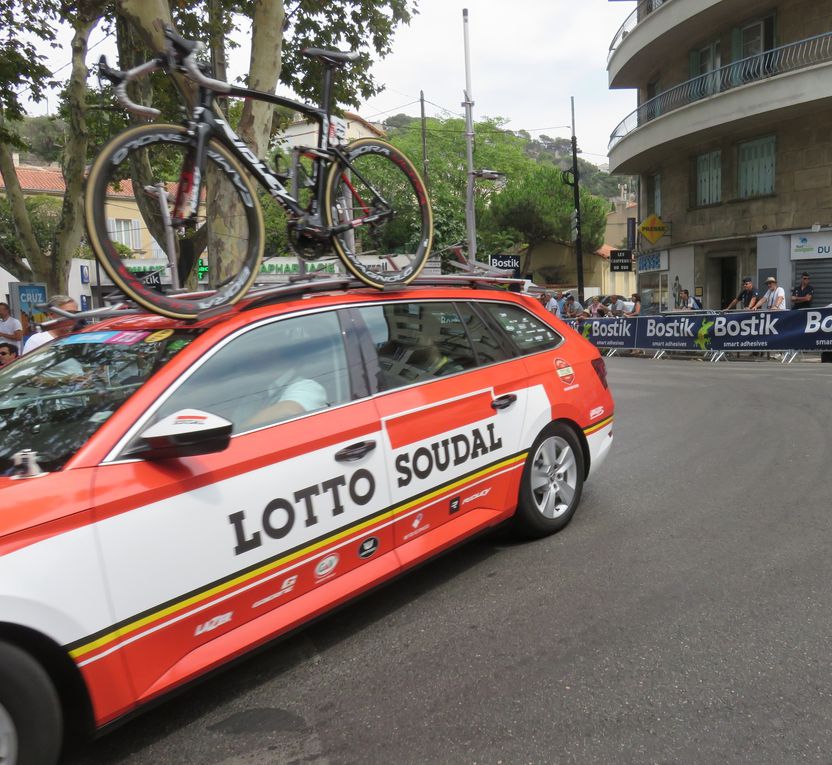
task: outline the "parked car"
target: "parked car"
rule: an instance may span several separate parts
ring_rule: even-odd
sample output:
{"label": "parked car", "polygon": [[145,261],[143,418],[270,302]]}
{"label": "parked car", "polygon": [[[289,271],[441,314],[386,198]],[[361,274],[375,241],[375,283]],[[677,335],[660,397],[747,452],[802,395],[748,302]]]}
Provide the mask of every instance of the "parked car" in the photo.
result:
{"label": "parked car", "polygon": [[97,731],[121,717],[494,524],[510,521],[523,536],[538,537],[563,529],[579,506],[584,480],[600,468],[612,444],[613,403],[599,351],[544,310],[534,298],[496,289],[428,285],[383,293],[318,283],[313,290],[295,285],[252,297],[221,315],[187,324],[148,314],[119,316],[53,342],[0,371],[0,698],[0,750],[9,762],[55,762],[65,729]]}

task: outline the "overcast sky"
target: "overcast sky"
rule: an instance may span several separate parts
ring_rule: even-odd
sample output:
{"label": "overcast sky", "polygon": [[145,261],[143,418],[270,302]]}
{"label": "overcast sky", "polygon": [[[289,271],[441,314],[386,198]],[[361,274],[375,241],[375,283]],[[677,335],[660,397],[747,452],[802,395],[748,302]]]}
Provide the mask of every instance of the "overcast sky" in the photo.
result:
{"label": "overcast sky", "polygon": [[[563,137],[570,137],[570,96],[575,96],[577,135],[584,158],[596,164],[605,164],[609,135],[620,120],[635,108],[635,91],[608,91],[606,61],[610,41],[635,4],[631,1],[581,0],[419,0],[420,10],[409,26],[398,28],[390,56],[374,65],[374,76],[386,86],[384,92],[362,106],[359,113],[366,118],[379,120],[399,112],[419,116],[418,93],[424,89],[428,116],[449,112],[461,114],[465,80],[462,8],[468,7],[474,117],[502,117],[509,120],[508,128]],[[58,77],[68,76],[69,34],[64,29],[62,49],[44,51],[53,70],[63,68]],[[114,45],[97,30],[90,37],[89,64],[95,63],[102,52],[115,61]],[[31,106],[31,113],[45,113],[46,104]],[[245,48],[234,57],[238,60],[249,54]],[[56,98],[52,96],[48,107],[55,108]]]}
{"label": "overcast sky", "polygon": [[[611,2],[607,0],[468,0],[464,3],[445,0],[420,0],[420,12],[408,26],[397,30],[393,53],[375,65],[375,75],[387,90],[363,106],[362,116],[372,117],[419,98],[419,89],[425,91],[425,98],[451,112],[461,113],[465,80],[462,8],[468,7],[474,118],[501,116],[509,120],[509,128],[566,137],[571,135],[570,125],[570,96],[575,96],[577,136],[585,158],[597,164],[606,163],[607,139],[619,121],[635,108],[635,91],[608,91],[606,61],[610,42],[629,12],[635,7],[633,2]],[[401,111],[418,116],[419,106],[412,104]],[[428,104],[429,115],[441,111]]]}

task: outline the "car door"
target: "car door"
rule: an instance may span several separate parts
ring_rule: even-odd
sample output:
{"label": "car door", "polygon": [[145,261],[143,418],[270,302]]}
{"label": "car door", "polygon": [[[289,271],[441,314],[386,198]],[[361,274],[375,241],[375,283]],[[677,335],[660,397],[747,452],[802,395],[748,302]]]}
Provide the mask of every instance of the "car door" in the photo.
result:
{"label": "car door", "polygon": [[527,399],[524,383],[525,369],[522,359],[513,358],[511,349],[492,333],[468,301],[432,300],[409,300],[355,308],[369,338],[370,376],[379,392],[376,401],[384,435],[383,443],[391,473],[390,477],[398,555],[404,566],[411,564],[502,517],[513,507],[511,493],[526,459],[520,441]]}
{"label": "car door", "polygon": [[[139,701],[159,693],[299,623],[396,570],[392,529],[384,523],[390,500],[377,412],[354,372],[338,311],[326,311],[261,322],[224,337],[164,394],[156,407],[140,420],[98,472],[94,489],[101,549],[114,613],[114,626],[82,648],[88,662],[118,650],[125,658]],[[234,434],[225,451],[173,459],[125,458],[147,427],[181,411],[217,415],[233,422]]]}

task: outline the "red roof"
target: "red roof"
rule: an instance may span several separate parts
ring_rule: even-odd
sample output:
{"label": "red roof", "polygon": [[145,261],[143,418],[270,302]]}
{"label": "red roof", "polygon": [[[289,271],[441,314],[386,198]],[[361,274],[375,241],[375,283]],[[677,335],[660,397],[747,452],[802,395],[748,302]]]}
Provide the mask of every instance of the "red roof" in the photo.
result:
{"label": "red roof", "polygon": [[[63,195],[66,190],[65,182],[61,170],[50,168],[42,168],[21,166],[16,168],[17,177],[23,191],[29,193],[36,192],[51,193]],[[122,182],[117,190],[110,188],[110,195],[125,198],[134,198],[131,181],[127,180]],[[5,182],[0,172],[0,189],[5,189]]]}

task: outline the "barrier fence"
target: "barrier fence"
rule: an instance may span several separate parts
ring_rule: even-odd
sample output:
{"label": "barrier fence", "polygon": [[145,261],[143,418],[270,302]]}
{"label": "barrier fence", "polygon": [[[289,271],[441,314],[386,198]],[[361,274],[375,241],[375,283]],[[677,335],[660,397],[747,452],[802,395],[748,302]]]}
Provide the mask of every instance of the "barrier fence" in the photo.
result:
{"label": "barrier fence", "polygon": [[659,352],[678,351],[699,351],[716,355],[715,361],[728,352],[781,351],[792,353],[803,351],[832,351],[832,307],[815,310],[768,311],[685,314],[630,317],[613,317],[567,320],[568,324],[600,349],[636,349]]}

